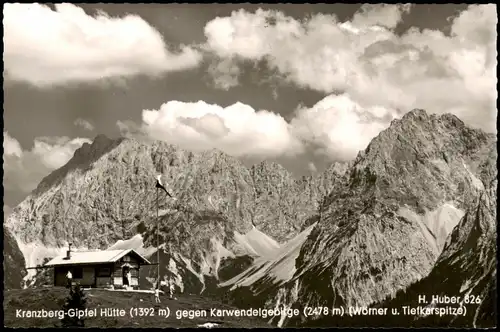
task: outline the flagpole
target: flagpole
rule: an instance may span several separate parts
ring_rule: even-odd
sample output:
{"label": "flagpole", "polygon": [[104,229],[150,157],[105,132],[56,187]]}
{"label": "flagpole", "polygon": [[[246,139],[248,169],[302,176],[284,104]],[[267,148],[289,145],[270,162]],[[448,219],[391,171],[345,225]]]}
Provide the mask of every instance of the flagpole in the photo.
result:
{"label": "flagpole", "polygon": [[157,179],[156,188],[157,189],[156,194],[156,198],[157,218],[157,231],[156,229],[157,235],[157,250],[158,278],[158,289],[160,289],[160,257],[159,252],[160,254],[159,241],[159,198],[158,189],[162,189],[166,192],[169,197],[173,197],[171,195],[163,185],[161,182],[161,175],[158,175]]}
{"label": "flagpole", "polygon": [[159,213],[158,192],[159,188],[156,188],[156,197],[157,217],[157,260],[158,266],[157,264],[158,281],[157,286],[159,291],[160,287],[160,260],[159,249],[160,251],[159,244]]}

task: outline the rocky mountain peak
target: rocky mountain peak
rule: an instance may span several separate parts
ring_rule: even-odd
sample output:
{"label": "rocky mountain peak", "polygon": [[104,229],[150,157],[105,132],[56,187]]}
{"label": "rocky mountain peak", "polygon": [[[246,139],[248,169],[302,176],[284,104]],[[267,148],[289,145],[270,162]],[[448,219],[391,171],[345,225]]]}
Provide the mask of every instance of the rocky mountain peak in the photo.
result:
{"label": "rocky mountain peak", "polygon": [[429,114],[424,109],[420,109],[416,108],[418,109],[414,109],[407,113],[402,116],[401,121],[413,120],[420,121],[427,121],[429,118]]}
{"label": "rocky mountain peak", "polygon": [[96,145],[110,143],[108,142],[114,141],[108,137],[104,134],[97,134],[94,139],[92,144],[95,146]]}
{"label": "rocky mountain peak", "polygon": [[440,156],[446,158],[445,153],[451,158],[459,154],[467,154],[482,146],[486,141],[495,139],[492,134],[488,134],[479,129],[473,129],[465,126],[464,122],[454,115],[450,114],[437,115],[428,113],[421,109],[416,109],[404,115],[401,119],[393,120],[390,126],[373,139],[365,151],[358,156],[357,163],[362,159],[371,163],[376,159],[406,160],[412,160]]}
{"label": "rocky mountain peak", "polygon": [[116,139],[112,140],[104,135],[100,134],[96,136],[91,144],[85,142],[82,146],[75,151],[73,157],[62,167],[54,171],[44,178],[42,180],[32,194],[36,196],[42,193],[50,188],[59,184],[67,176],[69,172],[78,171],[76,170],[84,171],[88,169],[92,164],[104,155],[112,150],[123,142],[123,138]]}
{"label": "rocky mountain peak", "polygon": [[[469,128],[454,115],[446,114],[442,115],[428,114],[423,110],[418,109],[410,112],[398,120],[393,121],[390,126],[375,137],[365,150],[358,155],[351,170],[351,185],[367,193],[385,196],[396,195],[406,197],[408,204],[417,197],[423,197],[425,191],[430,198],[421,207],[435,208],[436,201],[441,201],[445,193],[441,190],[446,183],[455,186],[454,182],[460,182],[456,176],[460,174],[465,176],[470,171],[475,172],[479,168],[478,161],[485,161],[489,159],[481,156],[488,153],[496,139],[494,135],[485,133],[481,130]],[[432,177],[439,185],[434,188],[428,188],[427,184],[417,179],[417,174],[425,174]],[[400,183],[394,187],[400,189],[392,190],[392,183]],[[459,170],[454,175],[448,171],[455,169]],[[439,192],[436,197],[434,192]]]}

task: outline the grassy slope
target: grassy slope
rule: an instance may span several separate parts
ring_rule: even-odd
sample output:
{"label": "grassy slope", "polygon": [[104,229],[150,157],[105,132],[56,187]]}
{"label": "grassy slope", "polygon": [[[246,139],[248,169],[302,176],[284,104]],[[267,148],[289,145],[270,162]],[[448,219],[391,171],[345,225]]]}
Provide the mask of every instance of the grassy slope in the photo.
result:
{"label": "grassy slope", "polygon": [[[189,319],[185,318],[179,320],[175,318],[174,310],[183,310],[204,309],[208,311],[212,308],[221,309],[231,309],[232,307],[196,296],[183,296],[174,301],[165,296],[161,297],[161,308],[169,307],[172,313],[168,318],[157,316],[151,317],[131,318],[128,313],[131,307],[153,308],[154,304],[153,294],[139,293],[113,292],[102,290],[85,291],[87,299],[87,308],[98,308],[98,314],[101,308],[123,308],[127,313],[126,317],[98,317],[93,317],[85,319],[85,327],[138,327],[142,328],[153,327],[163,328],[168,327],[195,327],[199,324],[210,322],[218,323],[220,327],[271,327],[263,319],[247,317],[209,317]],[[16,309],[31,310],[61,310],[68,292],[66,288],[47,288],[15,290],[4,291],[4,326],[18,328],[34,327],[38,328],[60,326],[60,321],[56,318],[16,318]]]}

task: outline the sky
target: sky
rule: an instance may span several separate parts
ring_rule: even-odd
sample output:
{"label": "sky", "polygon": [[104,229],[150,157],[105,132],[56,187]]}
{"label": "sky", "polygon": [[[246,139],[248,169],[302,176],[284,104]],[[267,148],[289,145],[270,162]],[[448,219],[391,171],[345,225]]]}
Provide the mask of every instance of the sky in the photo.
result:
{"label": "sky", "polygon": [[352,160],[381,131],[393,120],[418,107],[435,114],[454,113],[471,126],[491,132],[496,131],[496,5],[429,4],[425,5],[280,4],[272,5],[226,4],[95,4],[78,5],[4,4],[4,210],[8,211],[26,197],[46,175],[65,164],[77,148],[100,133],[110,137],[129,136],[163,140],[192,151],[215,148],[248,162],[275,160],[296,174],[319,171],[331,162]]}

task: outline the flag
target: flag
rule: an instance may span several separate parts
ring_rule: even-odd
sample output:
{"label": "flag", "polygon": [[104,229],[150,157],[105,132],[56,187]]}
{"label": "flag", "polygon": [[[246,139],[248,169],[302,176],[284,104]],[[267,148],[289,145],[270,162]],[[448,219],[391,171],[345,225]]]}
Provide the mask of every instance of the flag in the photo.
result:
{"label": "flag", "polygon": [[156,188],[158,188],[164,190],[169,197],[173,197],[172,196],[163,185],[161,181],[161,175],[158,175],[156,184]]}

